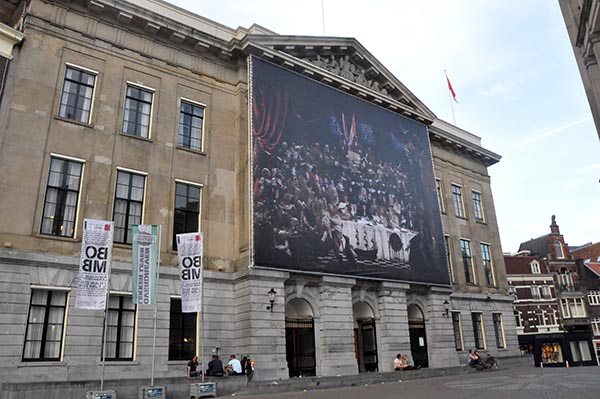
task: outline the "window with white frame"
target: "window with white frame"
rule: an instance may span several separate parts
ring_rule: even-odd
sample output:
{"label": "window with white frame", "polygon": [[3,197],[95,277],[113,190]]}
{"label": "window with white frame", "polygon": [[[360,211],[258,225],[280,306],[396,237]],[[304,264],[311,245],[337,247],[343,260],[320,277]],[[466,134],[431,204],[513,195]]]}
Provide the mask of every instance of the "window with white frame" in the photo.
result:
{"label": "window with white frame", "polygon": [[505,338],[503,322],[503,318],[501,313],[492,313],[493,321],[496,343],[496,348],[506,348],[506,342]]}
{"label": "window with white frame", "polygon": [[178,146],[195,150],[200,151],[202,150],[202,137],[203,131],[204,109],[205,107],[196,103],[182,99],[180,107],[178,138]]}
{"label": "window with white frame", "polygon": [[200,209],[201,191],[202,187],[199,185],[180,182],[176,182],[175,195],[174,220],[173,236],[172,249],[177,250],[177,242],[176,238],[177,234],[199,232],[199,221]]}
{"label": "window with white frame", "polygon": [[531,297],[533,300],[537,300],[541,299],[540,290],[538,286],[532,286],[530,289],[531,293]]}
{"label": "window with white frame", "polygon": [[600,317],[594,317],[590,319],[591,324],[594,337],[595,336],[600,336]]}
{"label": "window with white frame", "polygon": [[472,322],[473,326],[475,349],[485,349],[486,345],[485,341],[484,326],[483,328],[482,313],[480,312],[472,312]]}
{"label": "window with white frame", "polygon": [[150,90],[129,84],[127,85],[123,119],[123,132],[128,134],[145,138],[150,138],[150,129],[153,98],[154,93]]}
{"label": "window with white frame", "polygon": [[482,256],[482,261],[486,278],[487,286],[495,286],[495,278],[494,273],[493,266],[490,253],[490,244],[480,243],[480,247]]}
{"label": "window with white frame", "polygon": [[470,241],[465,239],[460,239],[461,248],[465,278],[467,283],[475,283],[475,278],[474,278],[472,258],[471,254]]}
{"label": "window with white frame", "polygon": [[589,305],[596,306],[600,305],[600,291],[595,290],[591,290],[590,292],[589,290],[587,296]]}
{"label": "window with white frame", "polygon": [[530,262],[531,272],[533,274],[539,274],[541,273],[540,266],[539,262],[535,261]]}
{"label": "window with white frame", "polygon": [[446,256],[449,267],[450,277],[451,282],[455,283],[454,269],[452,259],[452,253],[450,240],[450,236],[446,235],[444,236],[445,242]]}
{"label": "window with white frame", "polygon": [[63,340],[66,316],[66,312],[69,292],[65,290],[41,289],[35,288],[31,290],[31,296],[25,336],[25,342],[23,350],[23,361],[60,361],[62,354]]}
{"label": "window with white frame", "polygon": [[521,328],[523,327],[523,323],[522,312],[518,310],[515,310],[514,313],[515,320],[516,326]]}
{"label": "window with white frame", "polygon": [[136,310],[136,306],[132,301],[131,295],[120,295],[110,293],[109,298],[106,326],[106,360],[122,361],[133,360],[135,332]]}
{"label": "window with white frame", "polygon": [[452,189],[453,201],[455,209],[455,215],[458,217],[464,218],[465,217],[464,206],[462,198],[462,187],[454,184],[452,184]]}
{"label": "window with white frame", "polygon": [[455,348],[458,352],[464,350],[463,338],[461,320],[460,316],[460,312],[451,312],[452,317],[454,336],[455,344]]}
{"label": "window with white frame", "polygon": [[586,317],[586,313],[583,298],[561,298],[561,309],[564,316],[570,318]]}
{"label": "window with white frame", "polygon": [[542,286],[541,287],[541,295],[543,299],[552,299],[551,287],[546,285]]}
{"label": "window with white frame", "polygon": [[96,73],[69,65],[66,69],[59,109],[59,116],[63,118],[68,119],[87,124],[90,122],[90,118],[93,98],[94,87],[96,79]]}
{"label": "window with white frame", "polygon": [[73,238],[75,233],[77,213],[83,168],[84,163],[68,159],[52,156],[50,163],[50,167],[49,171],[40,232],[43,234]]}
{"label": "window with white frame", "polygon": [[574,289],[574,285],[572,275],[568,272],[564,272],[564,271],[558,274],[559,283],[561,290],[565,290],[570,291]]}
{"label": "window with white frame", "polygon": [[474,209],[474,213],[476,221],[480,222],[484,222],[485,218],[484,217],[483,207],[482,202],[481,193],[476,191],[472,191],[472,198]]}
{"label": "window with white frame", "polygon": [[557,321],[556,310],[550,308],[546,313],[547,317],[547,324],[550,325],[557,325],[558,323]]}
{"label": "window with white frame", "polygon": [[553,244],[553,245],[555,249],[555,254],[558,259],[563,259],[564,257],[564,253],[562,244],[559,240],[555,240]]}
{"label": "window with white frame", "polygon": [[440,205],[440,209],[442,213],[445,213],[445,208],[443,200],[443,192],[441,179],[436,178],[435,180],[436,182],[436,187],[438,198],[439,203]]}
{"label": "window with white frame", "polygon": [[145,184],[145,176],[124,170],[118,170],[114,204],[113,218],[114,222],[114,242],[119,243],[128,244],[132,244],[132,232],[131,228],[133,224],[138,224],[142,223],[142,217],[144,196]]}

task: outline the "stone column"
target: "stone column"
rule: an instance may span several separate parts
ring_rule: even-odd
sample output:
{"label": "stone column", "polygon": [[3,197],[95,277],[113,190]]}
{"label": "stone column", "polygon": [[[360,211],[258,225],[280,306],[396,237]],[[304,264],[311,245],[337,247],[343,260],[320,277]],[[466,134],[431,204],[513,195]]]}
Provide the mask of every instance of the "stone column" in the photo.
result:
{"label": "stone column", "polygon": [[458,366],[460,362],[455,348],[453,326],[451,312],[446,316],[443,301],[449,300],[450,290],[445,288],[432,287],[428,296],[426,315],[426,326],[430,367],[445,367]]}
{"label": "stone column", "polygon": [[408,284],[389,282],[381,282],[378,292],[378,300],[379,314],[380,318],[377,324],[379,371],[385,372],[389,371],[393,371],[393,360],[398,353],[410,353],[410,343],[408,325],[406,291],[409,287]]}
{"label": "stone column", "polygon": [[324,376],[349,375],[358,374],[358,367],[355,355],[352,301],[352,287],[356,281],[350,278],[323,276],[319,286],[320,331],[315,331],[316,339],[320,340],[321,348],[321,358],[316,360],[321,364],[320,370]]}
{"label": "stone column", "polygon": [[[287,379],[289,375],[286,359],[285,318],[285,293],[284,282],[290,275],[286,272],[256,269],[250,269],[236,275],[235,288],[235,330],[234,335],[236,343],[237,352],[241,354],[248,354],[256,361],[255,380],[261,380]],[[277,292],[272,312],[266,309],[269,304],[267,292],[272,288]]]}

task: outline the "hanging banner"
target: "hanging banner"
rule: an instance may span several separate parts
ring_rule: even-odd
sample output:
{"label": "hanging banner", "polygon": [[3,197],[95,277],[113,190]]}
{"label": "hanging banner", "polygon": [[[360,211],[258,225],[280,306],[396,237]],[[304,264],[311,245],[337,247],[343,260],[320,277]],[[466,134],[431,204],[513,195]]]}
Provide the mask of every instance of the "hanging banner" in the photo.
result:
{"label": "hanging banner", "polygon": [[134,304],[143,305],[148,305],[155,304],[158,267],[158,225],[132,225],[133,240],[132,245],[132,299]]}
{"label": "hanging banner", "polygon": [[177,241],[179,265],[178,264],[181,283],[182,309],[182,313],[190,313],[199,312],[201,308],[203,281],[202,265],[203,247],[202,233],[177,234]]}
{"label": "hanging banner", "polygon": [[100,220],[85,219],[84,222],[77,290],[77,294],[75,307],[82,309],[105,309],[107,292],[109,287],[109,283],[112,255],[113,231],[113,222]]}

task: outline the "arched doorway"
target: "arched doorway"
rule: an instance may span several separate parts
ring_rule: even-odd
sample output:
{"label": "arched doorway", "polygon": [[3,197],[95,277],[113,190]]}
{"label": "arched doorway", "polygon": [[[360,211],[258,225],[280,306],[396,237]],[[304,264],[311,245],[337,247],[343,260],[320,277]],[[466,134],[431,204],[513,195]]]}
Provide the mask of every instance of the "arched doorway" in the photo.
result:
{"label": "arched doorway", "polygon": [[377,343],[376,334],[374,313],[371,307],[366,302],[358,302],[353,305],[355,354],[358,364],[359,372],[371,372],[378,371]]}
{"label": "arched doorway", "polygon": [[308,302],[302,299],[296,298],[290,301],[285,307],[286,313],[286,358],[290,377],[311,376],[316,376],[315,340],[314,335],[314,322],[312,309]]}
{"label": "arched doorway", "polygon": [[412,304],[408,306],[408,317],[411,352],[415,367],[419,367],[424,368],[428,367],[428,358],[425,322],[423,313],[417,305]]}

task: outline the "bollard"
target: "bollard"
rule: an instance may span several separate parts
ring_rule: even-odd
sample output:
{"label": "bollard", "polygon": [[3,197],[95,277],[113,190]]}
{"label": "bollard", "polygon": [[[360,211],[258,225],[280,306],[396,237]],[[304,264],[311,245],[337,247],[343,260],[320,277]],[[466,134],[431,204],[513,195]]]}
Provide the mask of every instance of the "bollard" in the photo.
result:
{"label": "bollard", "polygon": [[569,368],[570,367],[569,362],[570,361],[566,361],[566,368]]}

